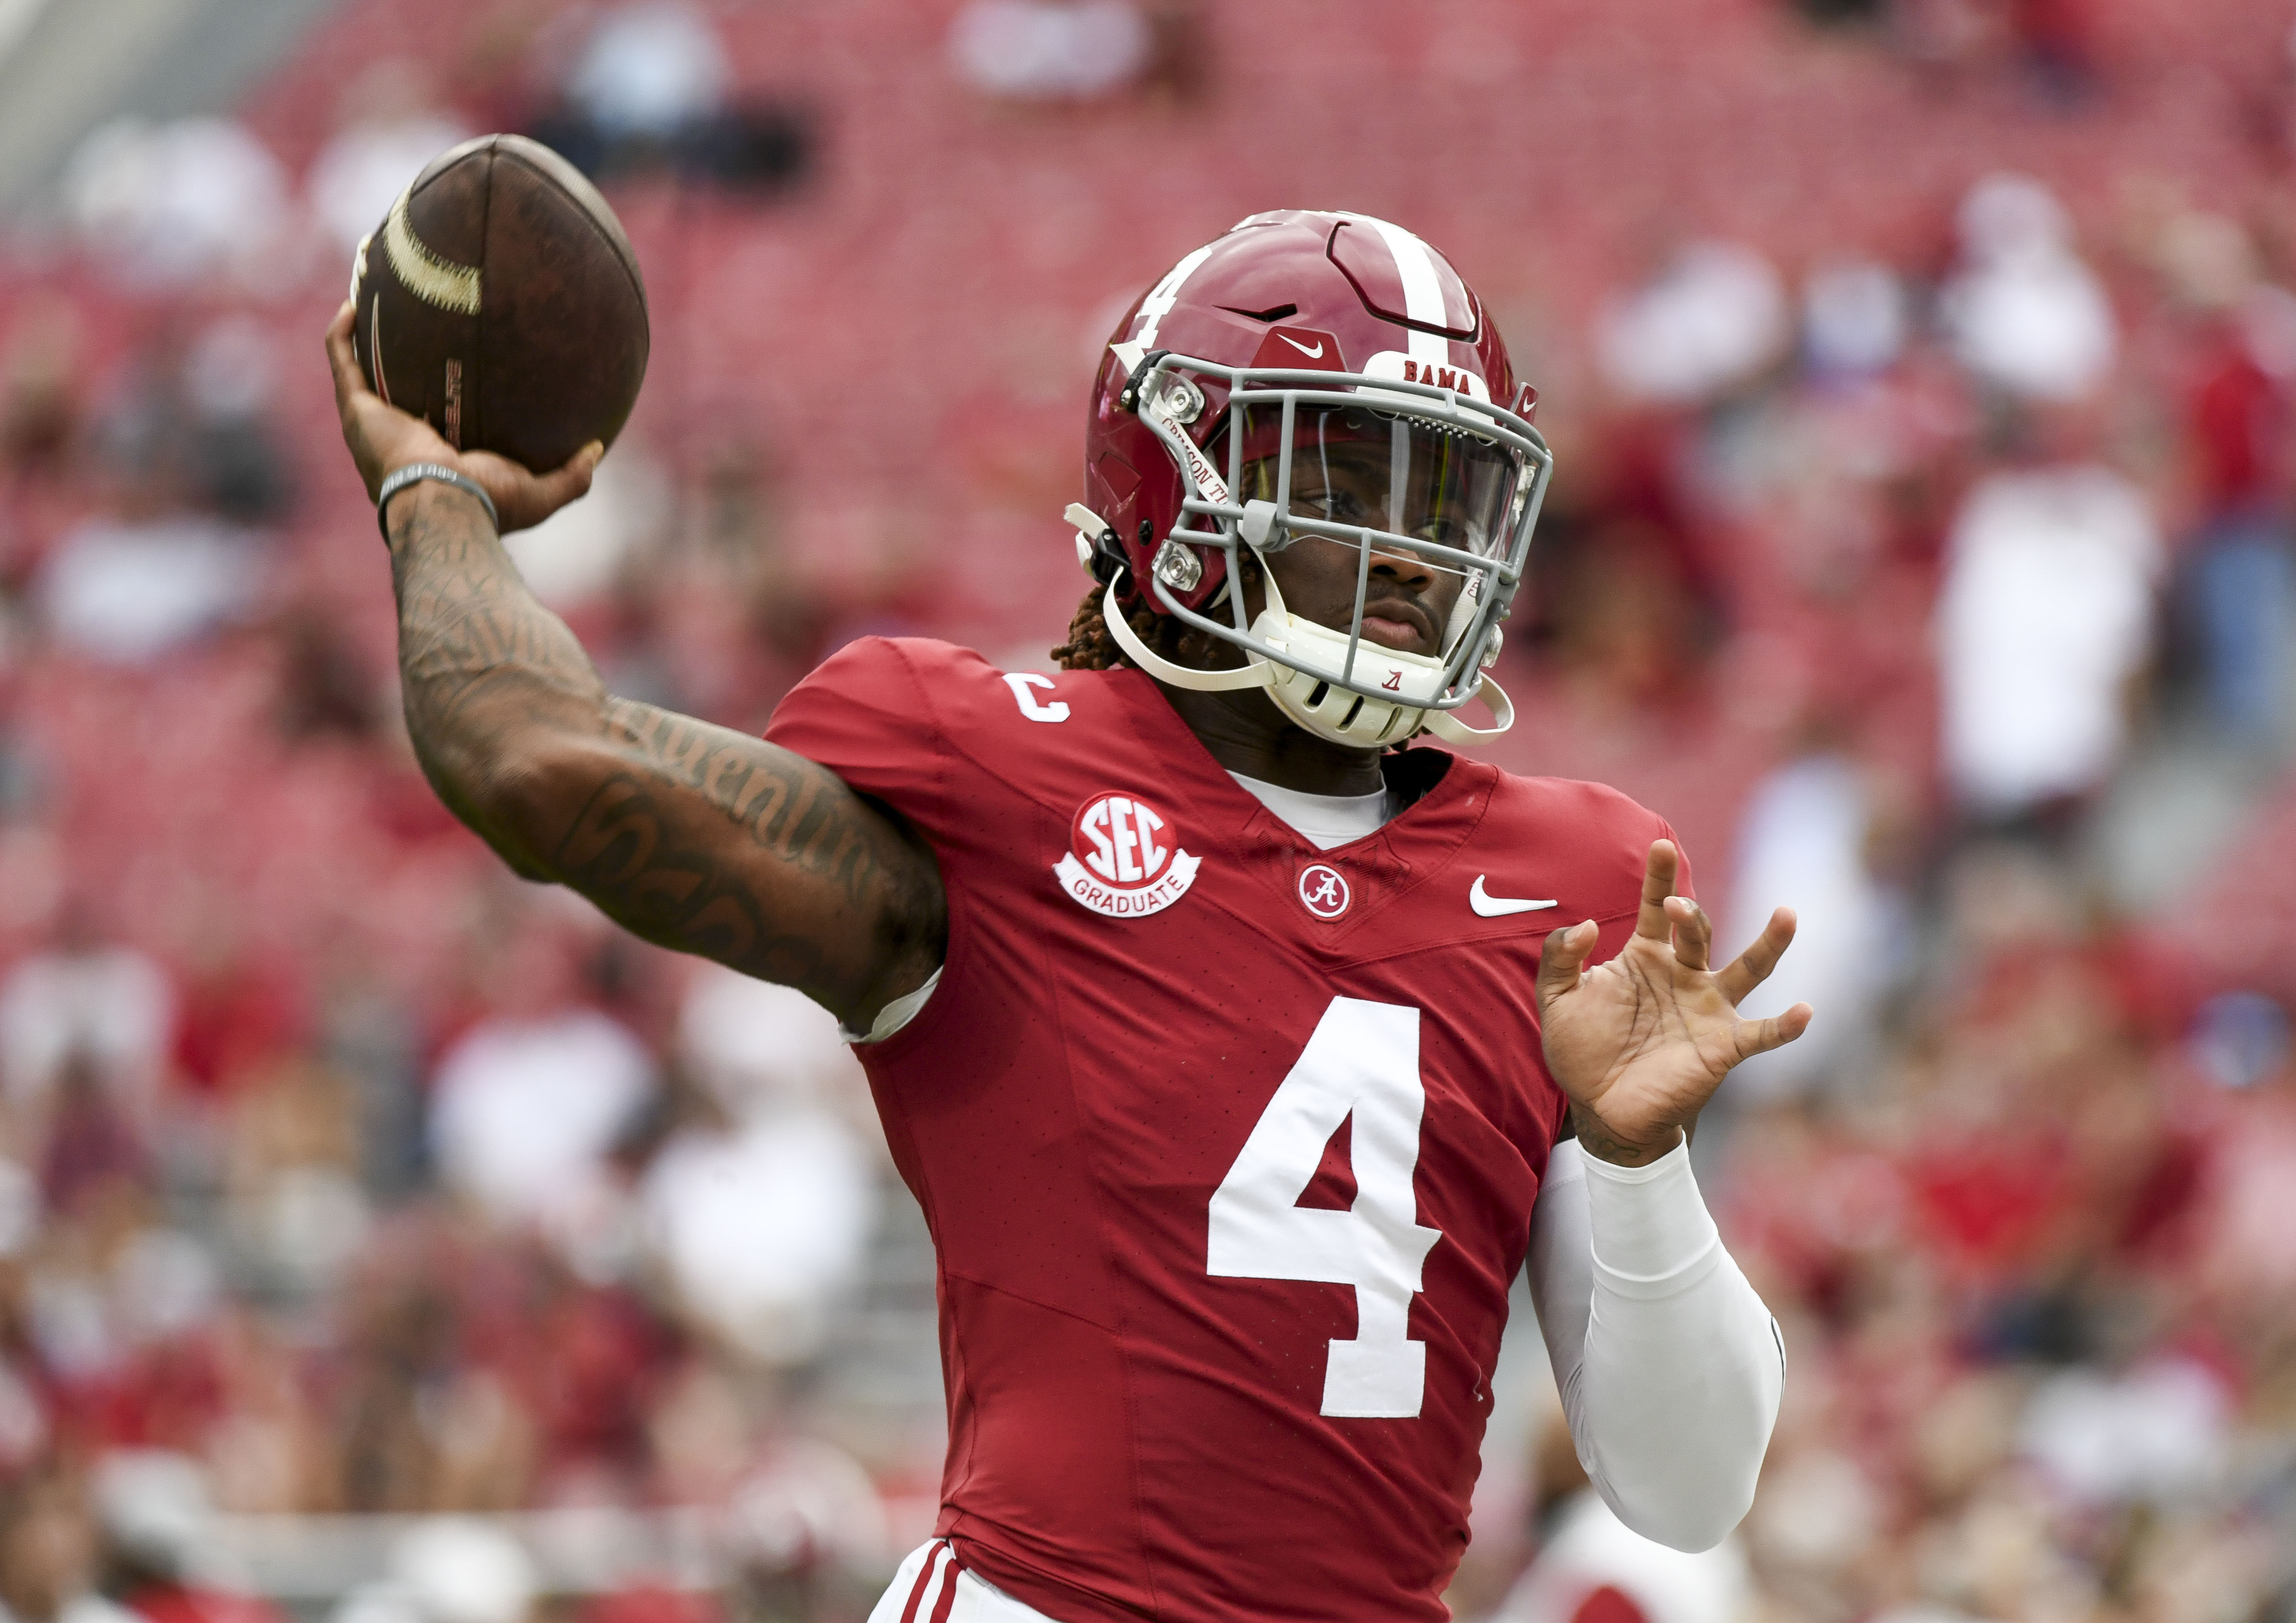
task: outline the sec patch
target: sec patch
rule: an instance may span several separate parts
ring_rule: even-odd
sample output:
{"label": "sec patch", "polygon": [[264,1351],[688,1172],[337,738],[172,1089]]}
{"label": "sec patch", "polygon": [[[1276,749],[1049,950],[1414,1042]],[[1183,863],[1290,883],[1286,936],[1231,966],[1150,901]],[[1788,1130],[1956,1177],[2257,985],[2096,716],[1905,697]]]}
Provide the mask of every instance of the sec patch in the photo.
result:
{"label": "sec patch", "polygon": [[1086,801],[1072,821],[1070,847],[1052,870],[1064,891],[1082,906],[1110,917],[1139,917],[1160,912],[1185,896],[1197,873],[1201,860],[1182,849],[1170,821],[1137,794],[1109,792]]}

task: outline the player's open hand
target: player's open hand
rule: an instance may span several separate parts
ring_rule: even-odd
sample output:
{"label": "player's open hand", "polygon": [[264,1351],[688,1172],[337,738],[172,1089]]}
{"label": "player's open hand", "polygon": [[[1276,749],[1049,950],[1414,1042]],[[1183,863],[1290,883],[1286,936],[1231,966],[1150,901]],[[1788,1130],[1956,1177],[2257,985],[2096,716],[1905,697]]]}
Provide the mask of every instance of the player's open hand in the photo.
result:
{"label": "player's open hand", "polygon": [[1536,989],[1547,1070],[1570,1100],[1580,1141],[1587,1152],[1622,1164],[1641,1164],[1669,1152],[1732,1067],[1747,1057],[1781,1046],[1802,1034],[1813,1014],[1806,1003],[1762,1021],[1741,1020],[1736,1006],[1768,976],[1795,933],[1794,914],[1780,907],[1753,945],[1720,971],[1710,971],[1711,922],[1695,900],[1673,894],[1680,861],[1675,846],[1660,840],[1649,850],[1636,930],[1617,956],[1590,970],[1585,966],[1600,933],[1592,919],[1551,932],[1545,944]]}
{"label": "player's open hand", "polygon": [[587,492],[603,447],[594,440],[557,470],[539,476],[510,459],[485,451],[458,451],[422,419],[390,406],[367,388],[352,342],[355,307],[346,300],[329,326],[325,340],[343,435],[372,501],[388,473],[414,463],[437,463],[454,468],[480,483],[494,502],[504,533],[531,527]]}

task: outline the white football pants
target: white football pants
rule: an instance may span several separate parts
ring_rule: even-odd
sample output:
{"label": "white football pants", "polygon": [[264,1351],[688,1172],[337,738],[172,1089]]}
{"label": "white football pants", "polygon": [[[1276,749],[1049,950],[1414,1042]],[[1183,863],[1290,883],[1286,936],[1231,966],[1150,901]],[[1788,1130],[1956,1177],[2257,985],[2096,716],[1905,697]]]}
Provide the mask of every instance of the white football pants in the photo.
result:
{"label": "white football pants", "polygon": [[871,1613],[867,1623],[1054,1623],[1051,1619],[956,1564],[948,1541],[937,1537],[909,1554]]}

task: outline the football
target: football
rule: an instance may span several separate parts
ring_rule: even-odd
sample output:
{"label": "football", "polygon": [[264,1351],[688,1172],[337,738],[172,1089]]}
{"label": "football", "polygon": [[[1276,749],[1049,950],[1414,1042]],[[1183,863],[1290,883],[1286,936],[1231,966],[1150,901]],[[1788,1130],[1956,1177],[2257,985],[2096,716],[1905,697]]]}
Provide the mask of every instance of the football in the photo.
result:
{"label": "football", "polygon": [[386,401],[426,420],[458,449],[495,451],[539,472],[554,469],[594,439],[611,445],[627,422],[642,384],[649,353],[648,307],[636,257],[609,203],[573,166],[549,148],[523,136],[499,134],[479,137],[446,151],[422,171],[357,250],[353,271],[354,342],[367,384]]}

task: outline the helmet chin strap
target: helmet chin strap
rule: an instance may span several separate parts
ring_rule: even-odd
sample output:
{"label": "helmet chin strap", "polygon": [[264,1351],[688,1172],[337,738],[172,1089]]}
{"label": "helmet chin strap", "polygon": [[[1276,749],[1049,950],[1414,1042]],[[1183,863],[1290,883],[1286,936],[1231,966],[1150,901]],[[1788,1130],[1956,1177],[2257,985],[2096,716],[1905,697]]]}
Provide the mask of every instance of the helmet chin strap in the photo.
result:
{"label": "helmet chin strap", "polygon": [[1152,676],[1172,685],[1194,691],[1217,692],[1268,686],[1274,668],[1257,654],[1248,654],[1245,667],[1217,670],[1205,670],[1179,665],[1153,652],[1129,625],[1119,605],[1118,588],[1121,575],[1104,590],[1103,607],[1104,623],[1120,648],[1139,667]]}
{"label": "helmet chin strap", "polygon": [[[1298,726],[1341,743],[1362,745],[1367,742],[1341,736],[1294,713],[1287,699],[1285,672],[1259,655],[1248,653],[1246,666],[1210,671],[1177,664],[1154,652],[1130,626],[1118,602],[1121,574],[1105,590],[1103,601],[1103,621],[1119,647],[1140,668],[1157,679],[1186,690],[1207,692],[1270,689],[1280,710]],[[1488,741],[1506,733],[1515,717],[1513,705],[1498,684],[1486,674],[1481,685],[1497,724],[1489,729],[1477,729],[1458,719],[1455,712],[1429,709],[1420,709],[1417,727],[1449,742],[1468,745]],[[1279,592],[1263,562],[1262,576],[1269,597],[1268,609],[1280,623],[1289,618]]]}
{"label": "helmet chin strap", "polygon": [[1511,728],[1515,714],[1510,700],[1497,683],[1486,672],[1480,689],[1493,713],[1496,725],[1488,729],[1477,729],[1458,719],[1456,711],[1425,710],[1422,724],[1426,731],[1445,741],[1469,746],[1499,737]]}

